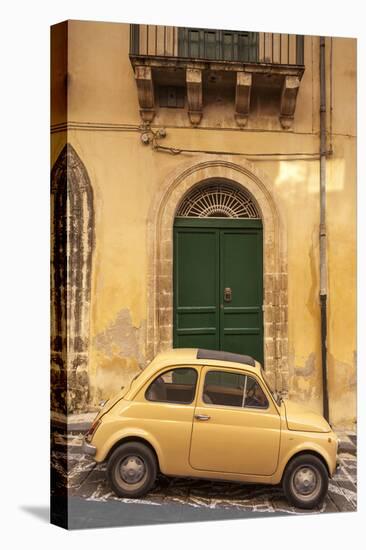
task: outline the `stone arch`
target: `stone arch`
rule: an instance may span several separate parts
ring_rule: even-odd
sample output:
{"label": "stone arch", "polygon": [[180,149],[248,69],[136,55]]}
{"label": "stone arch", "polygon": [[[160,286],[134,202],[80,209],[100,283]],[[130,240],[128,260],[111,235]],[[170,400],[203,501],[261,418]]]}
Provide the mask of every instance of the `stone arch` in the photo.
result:
{"label": "stone arch", "polygon": [[242,187],[251,194],[260,210],[263,225],[264,329],[264,353],[266,370],[277,388],[286,393],[288,386],[288,365],[287,360],[288,338],[287,311],[288,307],[287,290],[287,252],[286,233],[283,226],[283,218],[280,214],[279,205],[275,202],[272,183],[265,173],[246,160],[234,163],[221,156],[204,155],[195,161],[191,161],[180,165],[165,180],[151,207],[148,223],[148,244],[149,264],[147,338],[146,347],[147,359],[152,359],[156,353],[172,346],[173,319],[173,289],[172,280],[173,258],[173,223],[178,208],[187,192],[200,183],[213,178],[226,180]]}
{"label": "stone arch", "polygon": [[86,409],[89,397],[88,361],[89,357],[89,317],[91,286],[92,257],[94,245],[94,208],[93,191],[87,170],[72,145],[66,144],[57,159],[51,173],[51,372],[52,408],[68,412]]}

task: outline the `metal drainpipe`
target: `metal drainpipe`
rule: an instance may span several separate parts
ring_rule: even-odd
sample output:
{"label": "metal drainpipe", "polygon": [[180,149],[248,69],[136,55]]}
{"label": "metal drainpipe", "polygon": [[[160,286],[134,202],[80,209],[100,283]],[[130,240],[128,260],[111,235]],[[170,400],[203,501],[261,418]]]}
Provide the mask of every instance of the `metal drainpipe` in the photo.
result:
{"label": "metal drainpipe", "polygon": [[327,266],[326,247],[327,243],[326,222],[326,157],[327,153],[326,148],[326,81],[325,58],[325,38],[320,36],[320,219],[319,236],[320,258],[320,297],[321,319],[321,347],[322,369],[323,409],[323,415],[328,422],[329,420],[329,404],[328,391],[327,368]]}

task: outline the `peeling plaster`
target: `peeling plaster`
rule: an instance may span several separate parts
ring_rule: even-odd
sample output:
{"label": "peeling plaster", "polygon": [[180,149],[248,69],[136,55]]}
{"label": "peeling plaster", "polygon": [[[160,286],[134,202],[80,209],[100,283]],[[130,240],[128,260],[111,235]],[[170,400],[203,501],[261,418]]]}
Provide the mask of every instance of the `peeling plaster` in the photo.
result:
{"label": "peeling plaster", "polygon": [[340,427],[355,428],[357,411],[357,405],[356,388],[357,380],[356,357],[355,350],[352,355],[352,359],[349,363],[337,360],[330,352],[328,355],[328,379],[329,395],[330,415],[332,423]]}
{"label": "peeling plaster", "polygon": [[139,328],[132,325],[130,310],[126,309],[120,310],[115,319],[105,330],[97,335],[94,340],[95,349],[98,354],[98,363],[96,379],[96,390],[95,399],[98,400],[108,398],[120,390],[121,386],[125,386],[129,384],[132,378],[144,367],[146,363],[144,353],[146,326],[146,321],[142,322]]}
{"label": "peeling plaster", "polygon": [[[328,385],[330,412],[330,420],[333,425],[342,428],[354,429],[356,420],[356,385],[357,381],[356,360],[356,352],[354,351],[352,355],[352,361],[348,362],[344,362],[337,360],[328,350]],[[292,352],[289,356],[290,388],[289,397],[295,401],[306,404],[309,408],[312,408],[322,414],[322,396],[321,363],[317,361],[317,356],[315,352],[310,353],[301,366],[295,364],[295,354]]]}
{"label": "peeling plaster", "polygon": [[294,352],[289,355],[289,372],[290,376],[289,385],[289,394],[290,398],[301,403],[308,402],[306,403],[312,402],[312,406],[315,407],[315,404],[321,396],[321,373],[319,367],[317,370],[317,356],[315,352],[311,352],[304,360],[303,365],[296,365]]}
{"label": "peeling plaster", "polygon": [[139,327],[133,326],[129,309],[122,309],[118,313],[114,322],[109,325],[106,329],[95,337],[94,343],[97,351],[101,352],[106,356],[110,358],[114,356],[129,358],[135,358],[141,367],[145,364],[145,359],[142,351],[145,338],[146,323],[144,320]]}
{"label": "peeling plaster", "polygon": [[307,358],[303,367],[295,366],[295,371],[294,373],[296,376],[309,377],[315,374],[316,356],[316,355],[313,351]]}
{"label": "peeling plaster", "polygon": [[328,353],[328,377],[330,389],[337,397],[341,397],[345,392],[354,392],[356,388],[356,353],[354,350],[353,355],[353,364],[339,361],[330,353]]}

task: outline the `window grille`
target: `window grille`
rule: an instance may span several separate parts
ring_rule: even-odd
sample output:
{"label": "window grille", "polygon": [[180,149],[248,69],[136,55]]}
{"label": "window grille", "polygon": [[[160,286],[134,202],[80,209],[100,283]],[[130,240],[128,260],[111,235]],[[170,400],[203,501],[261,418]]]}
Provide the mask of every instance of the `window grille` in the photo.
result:
{"label": "window grille", "polygon": [[261,218],[257,205],[254,202],[252,197],[246,190],[225,182],[210,182],[193,189],[184,199],[178,210],[177,217],[216,217],[239,218]]}
{"label": "window grille", "polygon": [[258,56],[259,33],[254,32],[193,28],[179,28],[178,39],[178,55],[182,57],[188,57],[202,59],[211,59],[233,61],[258,62]]}

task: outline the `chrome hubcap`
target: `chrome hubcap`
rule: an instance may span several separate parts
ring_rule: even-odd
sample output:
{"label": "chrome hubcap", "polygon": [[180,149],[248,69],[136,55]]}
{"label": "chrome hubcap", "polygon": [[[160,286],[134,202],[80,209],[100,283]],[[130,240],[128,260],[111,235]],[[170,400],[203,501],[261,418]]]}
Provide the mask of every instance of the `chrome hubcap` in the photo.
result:
{"label": "chrome hubcap", "polygon": [[311,468],[306,466],[298,469],[294,475],[293,482],[295,489],[299,494],[304,495],[309,495],[313,493],[317,487],[318,483],[318,477],[316,472]]}
{"label": "chrome hubcap", "polygon": [[137,456],[127,456],[121,463],[120,468],[120,475],[124,482],[131,484],[136,484],[142,479],[145,474],[146,470],[145,465],[142,459]]}

